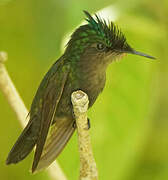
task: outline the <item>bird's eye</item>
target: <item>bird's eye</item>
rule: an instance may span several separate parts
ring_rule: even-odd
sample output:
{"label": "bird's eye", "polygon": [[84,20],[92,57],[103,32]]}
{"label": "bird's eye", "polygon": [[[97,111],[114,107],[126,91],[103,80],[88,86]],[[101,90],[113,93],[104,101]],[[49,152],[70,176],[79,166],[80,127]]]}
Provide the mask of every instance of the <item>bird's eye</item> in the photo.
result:
{"label": "bird's eye", "polygon": [[100,43],[97,44],[97,49],[100,51],[102,51],[106,48],[104,44]]}

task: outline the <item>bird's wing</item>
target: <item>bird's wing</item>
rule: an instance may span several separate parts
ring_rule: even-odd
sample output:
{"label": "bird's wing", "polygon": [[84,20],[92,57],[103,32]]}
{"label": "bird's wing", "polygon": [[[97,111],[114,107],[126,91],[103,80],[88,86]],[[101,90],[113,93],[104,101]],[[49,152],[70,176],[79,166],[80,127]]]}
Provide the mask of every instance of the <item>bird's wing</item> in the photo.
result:
{"label": "bird's wing", "polygon": [[72,118],[73,117],[57,117],[56,120],[56,122],[51,126],[50,131],[48,134],[47,139],[45,143],[41,157],[37,167],[36,170],[37,171],[41,170],[49,166],[57,157],[63,149],[67,143],[74,132],[76,128],[74,126],[74,122]]}
{"label": "bird's wing", "polygon": [[57,71],[53,73],[48,82],[47,87],[44,92],[41,104],[40,112],[41,120],[40,128],[36,145],[36,147],[33,164],[32,167],[32,171],[33,173],[36,169],[40,159],[43,149],[51,123],[52,122],[60,99],[67,79],[70,67],[67,65],[62,65],[62,67],[57,69]]}

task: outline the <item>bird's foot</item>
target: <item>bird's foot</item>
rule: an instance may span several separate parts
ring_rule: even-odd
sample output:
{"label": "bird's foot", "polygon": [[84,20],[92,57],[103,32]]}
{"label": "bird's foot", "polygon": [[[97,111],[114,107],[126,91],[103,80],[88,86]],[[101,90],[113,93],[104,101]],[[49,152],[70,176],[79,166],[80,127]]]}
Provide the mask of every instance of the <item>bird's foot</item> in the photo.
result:
{"label": "bird's foot", "polygon": [[88,127],[84,129],[89,130],[91,127],[90,120],[91,119],[87,118],[87,125]]}
{"label": "bird's foot", "polygon": [[[91,126],[90,121],[90,120],[91,119],[87,118],[87,128],[84,129],[89,130]],[[73,128],[75,129],[77,127],[75,119],[72,125]]]}
{"label": "bird's foot", "polygon": [[77,126],[76,127],[76,122],[75,119],[72,125],[72,126],[75,130]]}

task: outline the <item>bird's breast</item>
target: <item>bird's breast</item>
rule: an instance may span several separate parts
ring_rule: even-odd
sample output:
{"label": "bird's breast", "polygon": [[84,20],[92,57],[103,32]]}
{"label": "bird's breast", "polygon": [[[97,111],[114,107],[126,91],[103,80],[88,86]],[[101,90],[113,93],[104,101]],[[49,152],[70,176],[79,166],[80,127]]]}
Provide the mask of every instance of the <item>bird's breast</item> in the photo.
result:
{"label": "bird's breast", "polygon": [[62,96],[58,105],[57,112],[56,114],[59,115],[67,115],[67,116],[72,114],[72,110],[71,97],[72,92],[76,91],[77,90],[81,90],[85,92],[88,95],[89,99],[89,107],[91,107],[94,103],[96,100],[98,96],[102,91],[105,85],[106,77],[106,71],[101,69],[96,68],[98,67],[93,68],[93,66],[85,67],[87,66],[76,66],[76,68],[71,68],[71,70],[69,73],[67,81],[64,87]]}
{"label": "bird's breast", "polygon": [[80,89],[86,93],[87,93],[87,94],[89,98],[89,107],[91,107],[94,103],[96,100],[98,96],[102,91],[104,88],[106,79],[106,75],[105,71],[103,72],[98,71],[94,70],[92,71],[87,71],[80,74],[79,81],[79,89]]}

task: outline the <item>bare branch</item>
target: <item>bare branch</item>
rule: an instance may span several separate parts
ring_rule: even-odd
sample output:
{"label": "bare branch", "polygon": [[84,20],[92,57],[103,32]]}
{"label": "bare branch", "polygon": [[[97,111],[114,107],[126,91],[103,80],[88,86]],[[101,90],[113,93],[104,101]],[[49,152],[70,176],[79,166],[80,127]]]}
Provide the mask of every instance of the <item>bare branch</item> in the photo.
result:
{"label": "bare branch", "polygon": [[[16,114],[17,117],[23,128],[26,124],[26,121],[25,121],[27,114],[28,116],[28,111],[25,106],[14,85],[8,74],[8,73],[4,65],[4,63],[7,59],[7,53],[3,52],[0,52],[0,88],[3,93],[5,96],[8,102]],[[51,179],[60,180],[67,180],[67,179],[64,173],[57,162],[55,162],[48,168],[48,172],[50,175]]]}
{"label": "bare branch", "polygon": [[5,96],[8,102],[16,114],[16,115],[23,127],[26,123],[25,118],[27,116],[28,112],[25,106],[12,82],[4,65],[4,63],[7,59],[7,54],[4,52],[0,52],[0,88]]}
{"label": "bare branch", "polygon": [[86,95],[83,91],[79,90],[72,93],[71,99],[72,101],[74,113],[76,118],[76,122],[78,135],[78,139],[80,158],[80,180],[97,180],[98,178],[98,173],[93,155],[89,133],[88,126],[87,111],[89,102],[87,94]]}

